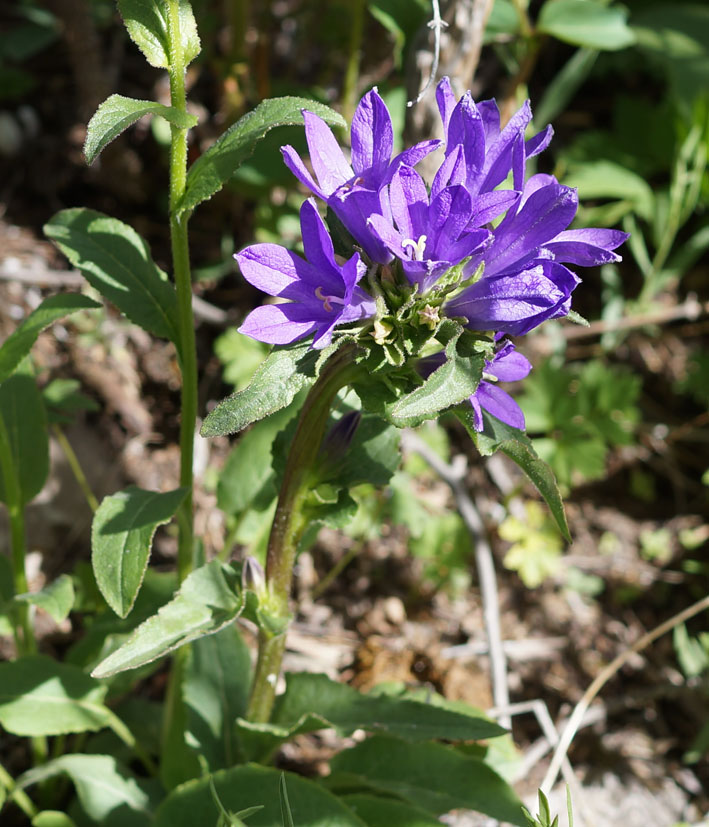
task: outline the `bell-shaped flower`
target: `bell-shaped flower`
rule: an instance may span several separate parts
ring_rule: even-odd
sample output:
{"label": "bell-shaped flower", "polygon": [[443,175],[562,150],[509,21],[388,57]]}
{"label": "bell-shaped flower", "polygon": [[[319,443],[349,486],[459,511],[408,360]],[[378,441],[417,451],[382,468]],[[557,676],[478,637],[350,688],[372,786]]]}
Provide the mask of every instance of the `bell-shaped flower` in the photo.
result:
{"label": "bell-shaped flower", "polygon": [[394,174],[388,190],[387,208],[388,216],[372,215],[367,222],[372,232],[402,264],[403,269],[409,281],[420,286],[421,292],[429,289],[447,271],[467,257],[478,254],[492,241],[492,235],[488,230],[480,229],[467,230],[473,211],[473,200],[464,186],[451,186],[443,189],[430,199],[424,182],[414,169],[401,165]]}
{"label": "bell-shaped flower", "polygon": [[332,241],[313,201],[308,200],[303,203],[300,214],[302,235],[306,259],[278,245],[266,243],[252,245],[235,255],[245,279],[251,284],[269,295],[287,300],[283,303],[263,305],[250,313],[238,330],[243,333],[268,344],[287,344],[313,334],[313,347],[322,348],[330,344],[335,326],[365,319],[375,314],[375,301],[357,284],[367,270],[357,253],[342,265],[336,261]]}
{"label": "bell-shaped flower", "polygon": [[506,341],[491,360],[485,362],[482,380],[470,400],[474,413],[474,426],[477,431],[483,431],[483,409],[506,424],[517,429],[524,430],[525,424],[524,414],[512,397],[497,384],[499,381],[508,382],[521,380],[527,376],[531,369],[531,364],[523,355],[517,352],[513,343]]}
{"label": "bell-shaped flower", "polygon": [[382,212],[378,192],[388,181],[401,163],[412,166],[441,144],[436,139],[420,143],[391,158],[394,144],[391,115],[375,87],[361,99],[353,117],[351,129],[351,163],[346,157],[330,129],[321,118],[307,110],[303,111],[306,136],[314,178],[292,146],[281,147],[285,163],[297,178],[317,196],[326,201],[355,239],[373,260],[385,263],[391,259],[391,254],[368,230],[367,219],[370,215]]}

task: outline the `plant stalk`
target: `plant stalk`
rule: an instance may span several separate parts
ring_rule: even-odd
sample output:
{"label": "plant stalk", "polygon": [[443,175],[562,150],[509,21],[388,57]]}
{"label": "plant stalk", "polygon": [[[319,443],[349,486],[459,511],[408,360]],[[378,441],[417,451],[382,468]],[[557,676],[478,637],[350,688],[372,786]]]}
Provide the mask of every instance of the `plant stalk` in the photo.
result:
{"label": "plant stalk", "polygon": [[[170,154],[170,230],[174,280],[177,296],[179,338],[180,342],[179,353],[182,378],[180,434],[181,467],[180,474],[180,485],[189,491],[178,511],[178,576],[181,583],[193,568],[193,469],[194,443],[197,414],[197,373],[196,346],[192,305],[192,288],[187,227],[189,214],[178,210],[185,191],[187,176],[187,131],[172,124]],[[169,76],[172,107],[186,113],[185,64],[179,21],[179,0],[167,0],[167,23],[169,50]]]}
{"label": "plant stalk", "polygon": [[286,641],[286,630],[290,616],[289,601],[295,560],[299,542],[307,525],[305,507],[309,495],[313,469],[322,441],[333,401],[338,391],[352,380],[360,368],[353,363],[356,347],[346,344],[329,359],[305,400],[286,464],[268,545],[266,568],[266,586],[260,607],[264,616],[273,621],[271,628],[262,625],[259,634],[258,658],[246,718],[254,722],[267,722],[271,714]]}

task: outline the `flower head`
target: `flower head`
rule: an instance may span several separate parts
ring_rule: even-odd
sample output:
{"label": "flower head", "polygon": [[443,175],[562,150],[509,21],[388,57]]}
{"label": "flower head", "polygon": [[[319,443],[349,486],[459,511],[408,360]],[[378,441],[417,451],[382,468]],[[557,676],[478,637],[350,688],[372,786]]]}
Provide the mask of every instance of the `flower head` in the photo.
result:
{"label": "flower head", "polygon": [[359,320],[374,315],[376,303],[357,284],[365,272],[365,267],[356,253],[342,266],[336,261],[332,241],[314,203],[308,200],[303,203],[300,216],[306,260],[278,245],[268,243],[252,245],[235,255],[243,274],[247,281],[267,294],[289,300],[287,303],[263,305],[250,313],[239,330],[255,339],[272,344],[287,344],[314,333],[313,347],[322,348],[330,343],[335,326]]}

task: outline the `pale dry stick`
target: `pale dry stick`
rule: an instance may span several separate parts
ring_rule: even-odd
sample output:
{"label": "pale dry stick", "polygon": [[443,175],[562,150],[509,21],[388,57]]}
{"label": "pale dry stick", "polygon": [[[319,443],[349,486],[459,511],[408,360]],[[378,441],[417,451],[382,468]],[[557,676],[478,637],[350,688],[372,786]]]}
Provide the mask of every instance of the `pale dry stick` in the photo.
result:
{"label": "pale dry stick", "polygon": [[549,793],[557,778],[561,765],[591,703],[603,687],[622,667],[633,655],[641,651],[657,639],[692,617],[709,607],[709,595],[708,595],[672,617],[641,637],[630,647],[619,655],[607,666],[599,674],[590,685],[576,706],[563,732],[555,751],[550,765],[541,787],[545,793]]}
{"label": "pale dry stick", "polygon": [[[501,633],[497,584],[492,552],[481,516],[469,495],[464,484],[466,464],[465,458],[461,456],[456,457],[453,464],[446,463],[419,437],[413,431],[404,431],[402,435],[403,445],[421,456],[451,489],[459,512],[473,540],[476,565],[479,579],[484,619],[490,657],[493,697],[496,707],[506,708],[509,704],[506,657],[503,646]],[[511,727],[511,719],[506,714],[499,718],[500,725],[506,728]]]}
{"label": "pale dry stick", "polygon": [[433,19],[426,25],[434,31],[434,56],[428,80],[425,85],[416,98],[407,102],[407,107],[411,108],[419,102],[423,98],[435,79],[438,68],[440,56],[440,49],[441,33],[442,29],[447,27],[449,24],[442,20],[440,12],[439,0],[432,0],[433,14]]}

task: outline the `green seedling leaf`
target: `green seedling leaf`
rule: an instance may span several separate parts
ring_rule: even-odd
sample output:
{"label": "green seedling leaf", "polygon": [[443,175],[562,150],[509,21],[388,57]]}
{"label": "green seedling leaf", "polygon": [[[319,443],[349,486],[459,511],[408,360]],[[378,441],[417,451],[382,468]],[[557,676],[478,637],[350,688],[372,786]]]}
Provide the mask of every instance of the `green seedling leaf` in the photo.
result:
{"label": "green seedling leaf", "polygon": [[186,191],[179,207],[180,211],[191,210],[203,201],[208,199],[222,188],[253,150],[255,145],[272,129],[279,126],[303,125],[302,109],[305,109],[319,116],[329,124],[345,128],[346,124],[342,116],[327,106],[305,98],[293,97],[282,97],[264,101],[237,121],[193,164],[188,173]]}
{"label": "green seedling leaf", "polygon": [[350,749],[343,750],[331,760],[332,775],[327,780],[328,788],[335,789],[358,787],[358,791],[373,791],[391,795],[437,816],[456,808],[472,809],[499,820],[518,825],[525,825],[519,799],[505,781],[480,759],[465,755],[453,748],[430,742],[412,744],[396,738],[378,735],[369,738]]}
{"label": "green seedling leaf", "polygon": [[42,394],[47,413],[49,424],[70,424],[73,420],[73,415],[81,411],[98,411],[100,407],[95,400],[79,391],[81,386],[79,381],[71,379],[55,379],[42,389]]}
{"label": "green seedling leaf", "polygon": [[145,115],[157,115],[179,128],[186,129],[195,126],[198,121],[196,117],[181,110],[152,101],[138,100],[114,94],[101,104],[89,122],[84,147],[84,152],[88,165],[92,163],[104,148],[130,126]]}
{"label": "green seedling leaf", "polygon": [[210,437],[236,433],[252,423],[260,420],[288,406],[300,390],[315,381],[316,368],[320,353],[310,348],[310,343],[301,343],[296,345],[272,351],[256,372],[250,384],[244,389],[226,398],[207,416],[201,430],[201,436]]}
{"label": "green seedling leaf", "polygon": [[69,816],[62,812],[53,810],[44,810],[36,815],[31,822],[32,827],[76,827],[75,823]]}
{"label": "green seedling leaf", "polygon": [[27,737],[57,735],[88,731],[95,731],[107,726],[111,713],[103,704],[106,689],[91,678],[80,668],[69,664],[62,664],[44,655],[32,655],[7,663],[0,663],[0,723],[8,732]]}
{"label": "green seedling leaf", "polygon": [[87,297],[77,293],[53,295],[44,300],[3,343],[0,349],[0,383],[8,379],[22,359],[28,355],[40,332],[57,320],[71,313],[81,309],[88,309],[100,307],[98,303]]}
{"label": "green seedling leaf", "polygon": [[475,740],[500,736],[506,731],[471,709],[468,714],[413,700],[385,695],[368,695],[319,674],[298,673],[287,676],[286,692],[277,700],[270,724],[253,724],[240,719],[239,727],[243,732],[260,733],[260,747],[264,753],[271,751],[282,742],[301,734],[334,727],[341,735],[348,735],[358,729],[393,734],[412,742],[438,738],[452,740]]}
{"label": "green seedling leaf", "polygon": [[195,745],[211,771],[231,766],[237,763],[236,731],[234,724],[237,718],[245,714],[251,682],[251,670],[250,651],[233,623],[214,635],[201,638],[192,644],[184,675],[183,694],[187,712],[188,743]]}
{"label": "green seedling leaf", "polygon": [[107,603],[121,617],[126,617],[132,608],[141,585],[147,568],[153,538],[157,527],[170,521],[187,494],[187,489],[183,488],[163,493],[147,491],[136,487],[130,487],[104,499],[95,514],[92,525],[92,564],[98,586]]}
{"label": "green seedling leaf", "polygon": [[58,212],[44,228],[44,232],[82,273],[93,287],[116,306],[131,321],[153,334],[171,340],[179,348],[179,334],[177,321],[177,302],[175,289],[152,259],[147,243],[127,224],[98,212],[81,207]]}
{"label": "green seedling leaf", "polygon": [[[112,757],[107,755],[69,754],[60,757],[28,771],[18,779],[18,786],[24,788],[64,773],[71,778],[84,811],[93,820],[102,824],[130,824],[134,827],[147,827],[152,818],[150,797],[135,777]],[[110,817],[119,810],[129,810],[129,818],[120,822]]]}
{"label": "green seedling leaf", "polygon": [[449,320],[442,324],[438,337],[445,342],[445,351],[446,361],[427,378],[422,385],[396,402],[391,409],[391,419],[398,427],[415,426],[428,419],[436,418],[440,412],[460,403],[472,395],[477,388],[481,378],[484,364],[484,356],[479,353],[461,355],[459,351],[459,340],[464,331],[457,323]]}
{"label": "green seedling leaf", "polygon": [[482,432],[476,432],[474,428],[472,410],[469,406],[462,406],[454,412],[475,442],[477,448],[483,456],[488,456],[499,450],[515,462],[525,473],[545,500],[563,537],[569,541],[571,539],[560,492],[552,470],[536,453],[531,442],[524,432],[509,426],[491,416],[487,412],[483,412],[484,428]]}
{"label": "green seedling leaf", "polygon": [[57,624],[62,622],[69,614],[74,604],[74,589],[71,577],[66,574],[62,574],[53,582],[39,592],[16,595],[15,600],[29,603],[37,606],[47,612]]}
{"label": "green seedling leaf", "polygon": [[293,816],[290,805],[287,788],[285,773],[282,772],[279,785],[279,796],[281,807],[282,823],[282,827],[295,827]]}
{"label": "green seedling leaf", "polygon": [[40,393],[33,378],[19,372],[0,384],[0,502],[21,506],[33,499],[42,489],[49,473],[49,450],[46,413]]}
{"label": "green seedling leaf", "polygon": [[[169,46],[167,30],[167,3],[151,0],[118,0],[119,10],[123,18],[130,37],[138,47],[151,65],[160,68],[169,68]],[[179,11],[179,24],[185,65],[189,64],[200,52],[200,42],[194,17],[189,0],[180,0]]]}
{"label": "green seedling leaf", "polygon": [[370,827],[440,827],[441,822],[424,810],[391,798],[370,794],[358,793],[342,796],[342,800],[360,818]]}
{"label": "green seedling leaf", "polygon": [[[248,816],[247,827],[283,827],[279,794],[282,771],[272,768],[254,765],[242,765],[214,773],[211,778],[222,806],[226,811],[238,813],[262,803],[262,808]],[[313,781],[291,773],[286,773],[289,801],[295,823],[300,827],[365,827],[364,823],[337,798]],[[221,813],[210,794],[210,778],[202,778],[187,783],[172,791],[157,809],[153,827],[189,827],[215,823]]]}
{"label": "green seedling leaf", "polygon": [[100,663],[91,674],[95,677],[102,678],[149,663],[190,642],[217,632],[238,617],[243,609],[244,602],[237,585],[237,576],[232,567],[213,561],[194,571],[185,579],[175,597],[136,629],[127,642]]}
{"label": "green seedling leaf", "polygon": [[620,50],[635,43],[635,36],[632,30],[627,24],[627,11],[620,6],[609,6],[595,0],[547,0],[540,13],[537,23],[537,30],[570,44],[585,47],[602,50]]}

